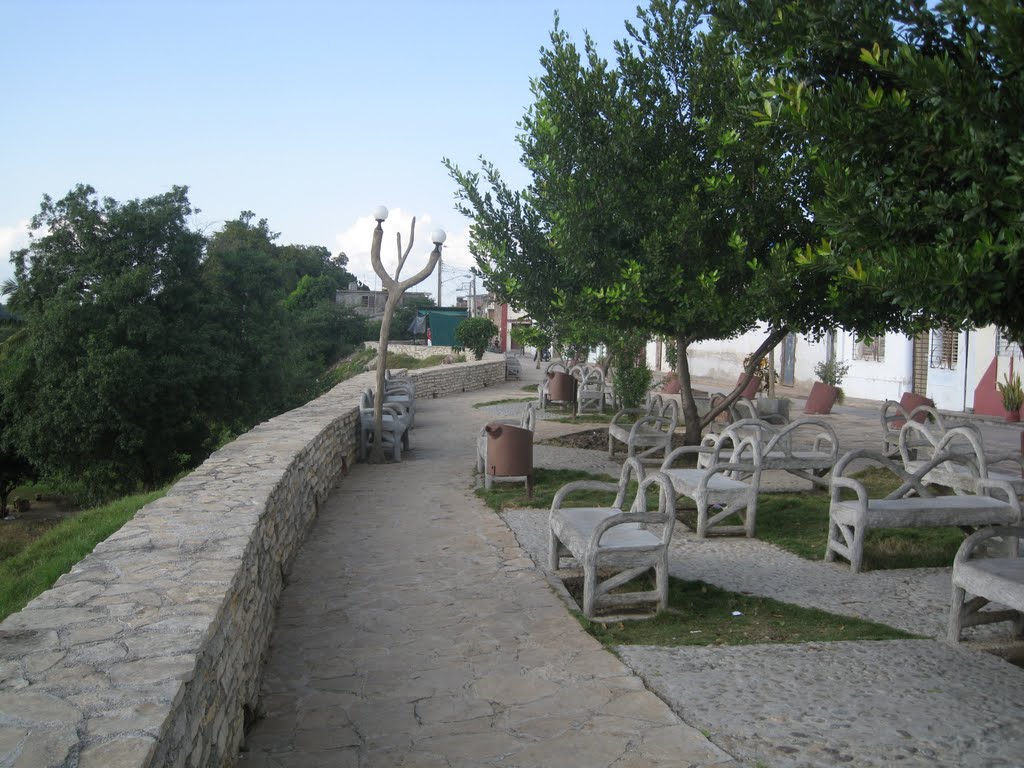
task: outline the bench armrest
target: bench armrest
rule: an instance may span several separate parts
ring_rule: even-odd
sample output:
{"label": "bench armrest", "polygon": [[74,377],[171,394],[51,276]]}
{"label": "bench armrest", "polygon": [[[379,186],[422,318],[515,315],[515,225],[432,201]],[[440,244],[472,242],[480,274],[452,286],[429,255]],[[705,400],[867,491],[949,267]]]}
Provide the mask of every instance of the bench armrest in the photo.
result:
{"label": "bench armrest", "polygon": [[990,538],[997,537],[1011,537],[1024,538],[1024,526],[1014,525],[1016,526],[990,526],[979,529],[967,537],[961,544],[955,556],[953,565],[955,570],[957,565],[969,560],[979,545]]}

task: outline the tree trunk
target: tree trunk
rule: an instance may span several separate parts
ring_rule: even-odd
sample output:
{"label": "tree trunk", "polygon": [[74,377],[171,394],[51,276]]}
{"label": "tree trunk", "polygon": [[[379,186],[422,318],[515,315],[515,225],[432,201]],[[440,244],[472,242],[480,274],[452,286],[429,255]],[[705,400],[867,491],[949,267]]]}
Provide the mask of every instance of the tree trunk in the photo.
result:
{"label": "tree trunk", "polygon": [[750,357],[750,361],[735,389],[728,395],[724,401],[702,418],[699,417],[696,403],[694,399],[687,356],[687,350],[691,340],[683,336],[676,337],[677,351],[677,374],[680,384],[680,393],[685,427],[684,440],[685,445],[699,445],[702,438],[703,429],[711,423],[717,415],[724,411],[738,399],[743,390],[752,379],[760,361],[765,355],[782,341],[788,333],[788,327],[771,331],[765,340]]}
{"label": "tree trunk", "polygon": [[389,292],[385,305],[385,311],[381,323],[378,347],[375,386],[374,410],[375,440],[368,458],[369,463],[381,463],[385,461],[381,436],[383,423],[383,404],[385,392],[385,380],[390,328],[396,304],[399,297]]}

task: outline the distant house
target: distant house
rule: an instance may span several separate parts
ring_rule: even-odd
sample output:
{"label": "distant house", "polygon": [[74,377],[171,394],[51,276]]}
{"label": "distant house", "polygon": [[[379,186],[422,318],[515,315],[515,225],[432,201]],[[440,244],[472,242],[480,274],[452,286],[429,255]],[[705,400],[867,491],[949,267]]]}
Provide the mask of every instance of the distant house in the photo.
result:
{"label": "distant house", "polygon": [[[372,290],[360,281],[350,282],[347,289],[337,289],[335,300],[337,304],[351,308],[358,314],[371,318],[382,318],[388,294],[386,290]],[[406,292],[402,298],[402,304],[414,298],[426,298],[428,294],[421,292]]]}

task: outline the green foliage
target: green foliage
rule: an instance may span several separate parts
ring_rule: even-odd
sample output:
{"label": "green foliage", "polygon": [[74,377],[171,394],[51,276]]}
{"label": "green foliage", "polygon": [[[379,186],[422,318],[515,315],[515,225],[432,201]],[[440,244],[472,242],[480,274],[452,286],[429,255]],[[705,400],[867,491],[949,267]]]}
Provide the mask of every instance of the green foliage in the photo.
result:
{"label": "green foliage", "polygon": [[531,346],[537,349],[544,349],[551,346],[552,340],[544,329],[538,325],[513,325],[511,331],[512,340],[521,347]]}
{"label": "green foliage", "polygon": [[16,279],[5,289],[22,326],[0,348],[3,444],[63,487],[76,486],[89,500],[150,488],[197,464],[228,434],[237,434],[263,419],[305,402],[324,368],[363,336],[363,320],[333,305],[333,285],[348,273],[323,247],[277,246],[265,220],[256,222],[248,211],[208,239],[188,226],[193,213],[184,186],[147,199],[118,203],[81,184],[58,202],[46,195],[31,225],[37,232],[29,247],[12,254]]}
{"label": "green foliage", "polygon": [[51,528],[17,554],[0,563],[0,619],[22,609],[30,600],[50,588],[60,576],[66,573],[99,543],[121,528],[144,505],[164,495],[166,488],[150,493],[123,498],[101,507],[77,513]]}
{"label": "green foliage", "polygon": [[1019,411],[1024,402],[1024,389],[1022,389],[1020,374],[1015,374],[1011,377],[1008,371],[1004,377],[1004,381],[996,383],[998,390],[1002,399],[1003,407],[1009,412],[1014,412]]}
{"label": "green foliage", "polygon": [[814,370],[815,375],[821,382],[834,387],[840,386],[849,369],[849,364],[842,362],[835,358],[819,362],[815,365]]}
{"label": "green foliage", "polygon": [[925,325],[1000,325],[1013,338],[1024,335],[1024,303],[1020,302],[1024,211],[1024,144],[1020,139],[1021,108],[1024,104],[1024,19],[1018,3],[995,0],[923,4],[906,0],[867,0],[861,3],[791,3],[780,0],[720,0],[716,5],[717,21],[764,73],[755,117],[769,129],[784,132],[813,161],[808,204],[830,243],[819,253],[808,253],[808,266],[830,272],[833,295],[868,291]]}
{"label": "green foliage", "polygon": [[469,318],[462,321],[456,326],[454,331],[455,339],[465,347],[472,351],[476,360],[482,359],[485,350],[498,333],[498,328],[490,319],[483,317]]}

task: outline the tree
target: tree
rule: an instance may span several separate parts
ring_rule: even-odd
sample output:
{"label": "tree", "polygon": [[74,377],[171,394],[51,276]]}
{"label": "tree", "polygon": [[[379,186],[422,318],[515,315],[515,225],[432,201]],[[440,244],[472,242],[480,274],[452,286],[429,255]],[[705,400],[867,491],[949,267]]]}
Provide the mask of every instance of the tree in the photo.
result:
{"label": "tree", "polygon": [[374,215],[378,216],[371,242],[371,261],[374,269],[388,295],[381,324],[378,348],[376,375],[376,395],[374,401],[374,419],[376,439],[370,455],[370,462],[380,463],[384,460],[382,435],[386,364],[390,328],[395,311],[407,289],[425,280],[432,272],[441,256],[441,245],[444,239],[444,232],[440,231],[427,263],[420,271],[404,281],[400,281],[399,277],[413,246],[416,218],[412,218],[407,248],[403,253],[400,233],[396,233],[398,262],[393,277],[386,271],[381,258],[381,248],[383,236],[382,222],[387,217],[387,209],[381,208]]}
{"label": "tree", "polygon": [[178,471],[199,452],[208,434],[201,415],[215,355],[204,343],[199,310],[199,271],[204,237],[186,224],[192,212],[184,186],[150,198],[121,204],[108,197],[99,202],[92,187],[79,185],[58,202],[46,195],[30,226],[45,233],[27,248],[13,253],[17,290],[11,297],[12,307],[24,321],[24,334],[9,348],[0,366],[6,443],[51,477],[77,478],[94,491],[134,490],[138,483],[148,486]]}
{"label": "tree", "polygon": [[698,442],[702,425],[692,395],[685,350],[696,341],[734,336],[765,320],[773,324],[765,351],[787,333],[793,268],[789,240],[806,241],[809,226],[801,204],[801,161],[769,131],[755,131],[744,113],[747,80],[743,62],[729,57],[702,28],[704,6],[654,0],[648,9],[638,11],[639,26],[627,25],[628,38],[615,44],[616,66],[610,68],[588,36],[582,56],[557,25],[541,58],[544,73],[533,82],[534,103],[522,121],[523,162],[534,177],[524,194],[510,192],[493,166],[482,164],[489,192],[479,191],[480,175],[463,172],[449,162],[463,210],[474,219],[471,247],[490,286],[518,296],[531,314],[543,318],[555,315],[611,331],[640,331],[676,338],[688,442]]}
{"label": "tree", "polygon": [[454,335],[459,343],[472,351],[476,360],[481,360],[488,345],[498,334],[498,327],[489,319],[485,317],[463,319],[455,328]]}
{"label": "tree", "polygon": [[1020,129],[1024,95],[1024,20],[1019,3],[1002,0],[974,0],[927,5],[907,0],[870,0],[857,4],[776,2],[772,0],[721,0],[716,9],[721,27],[730,29],[734,42],[759,62],[765,77],[760,120],[786,132],[813,159],[810,206],[831,245],[809,261],[830,271],[839,290],[859,283],[928,325],[998,324],[1018,340],[1024,338],[1022,238],[1024,231],[1022,177],[1024,150]]}

